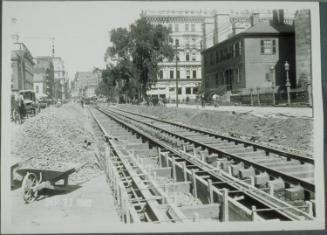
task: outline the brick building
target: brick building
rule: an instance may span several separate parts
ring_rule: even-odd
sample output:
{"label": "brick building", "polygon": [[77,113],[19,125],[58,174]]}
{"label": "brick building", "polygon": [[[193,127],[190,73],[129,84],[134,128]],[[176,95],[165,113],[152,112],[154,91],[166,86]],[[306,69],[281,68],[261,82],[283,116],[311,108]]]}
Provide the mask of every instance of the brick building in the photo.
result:
{"label": "brick building", "polygon": [[297,83],[299,87],[305,87],[307,83],[311,83],[312,75],[311,66],[312,68],[311,61],[311,29],[310,10],[300,10],[296,12],[294,21],[295,33],[295,37],[296,59],[296,77]]}
{"label": "brick building", "polygon": [[276,87],[276,91],[285,89],[286,79],[286,72],[284,66],[285,61],[288,61],[290,68],[289,75],[292,88],[296,86],[295,71],[295,56],[294,27],[284,23],[283,15],[279,15],[270,22],[260,22],[257,14],[253,14],[251,18],[251,27],[219,43],[214,46],[203,51],[204,65],[204,84],[205,96],[210,97],[216,93],[230,93],[253,89],[270,89],[271,92],[273,80]]}

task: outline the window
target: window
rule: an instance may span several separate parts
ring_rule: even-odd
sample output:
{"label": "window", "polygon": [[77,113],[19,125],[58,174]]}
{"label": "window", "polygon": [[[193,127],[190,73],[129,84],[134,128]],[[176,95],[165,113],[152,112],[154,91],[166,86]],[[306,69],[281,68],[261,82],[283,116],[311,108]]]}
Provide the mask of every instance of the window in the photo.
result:
{"label": "window", "polygon": [[173,79],[174,77],[174,71],[171,70],[170,73],[170,79]]}
{"label": "window", "polygon": [[275,54],[276,52],[276,41],[274,40],[261,40],[261,54]]}
{"label": "window", "polygon": [[182,90],[180,86],[178,89],[178,93],[179,95],[182,94]]}
{"label": "window", "polygon": [[39,87],[40,86],[36,85],[36,93],[39,93]]}
{"label": "window", "polygon": [[185,24],[185,31],[188,32],[189,30],[189,24]]}
{"label": "window", "polygon": [[179,44],[179,40],[177,39],[175,39],[175,44],[178,48]]}
{"label": "window", "polygon": [[171,32],[172,30],[172,24],[169,24],[168,27]]}
{"label": "window", "polygon": [[186,53],[186,61],[189,61],[190,59],[189,53]]}
{"label": "window", "polygon": [[177,61],[180,61],[180,53],[178,51],[176,57]]}
{"label": "window", "polygon": [[189,79],[190,79],[190,70],[187,70],[186,73],[186,78]]}
{"label": "window", "polygon": [[215,83],[217,87],[219,84],[219,78],[218,71],[215,76]]}
{"label": "window", "polygon": [[192,56],[192,61],[196,61],[196,55],[193,51]]}
{"label": "window", "polygon": [[197,94],[198,92],[198,87],[194,87],[193,90],[193,94]]}
{"label": "window", "polygon": [[191,88],[190,87],[186,87],[186,94],[191,94]]}
{"label": "window", "polygon": [[175,92],[175,88],[171,88],[173,87],[169,88],[170,93],[171,92]]}
{"label": "window", "polygon": [[191,24],[191,31],[194,32],[195,32],[195,24]]}
{"label": "window", "polygon": [[177,24],[175,24],[175,32],[178,32],[179,30],[179,25]]}
{"label": "window", "polygon": [[159,72],[159,78],[162,79],[163,79],[163,71],[161,69]]}
{"label": "window", "polygon": [[193,70],[193,78],[196,79],[196,70]]}
{"label": "window", "polygon": [[179,80],[180,76],[180,71],[178,69],[177,73],[177,77]]}

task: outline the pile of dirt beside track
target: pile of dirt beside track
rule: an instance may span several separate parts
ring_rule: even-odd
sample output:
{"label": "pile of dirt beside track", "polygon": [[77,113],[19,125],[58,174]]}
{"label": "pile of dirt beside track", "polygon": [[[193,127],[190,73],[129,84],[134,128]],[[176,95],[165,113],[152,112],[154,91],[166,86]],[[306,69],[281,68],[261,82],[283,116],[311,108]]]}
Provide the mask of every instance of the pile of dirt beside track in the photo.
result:
{"label": "pile of dirt beside track", "polygon": [[[61,107],[49,107],[45,109],[40,113],[34,117],[27,119],[22,125],[17,127],[11,138],[11,156],[23,160],[33,158],[26,162],[24,167],[30,167],[40,169],[44,169],[60,171],[64,171],[72,167],[83,167],[77,172],[72,174],[69,179],[71,183],[82,183],[96,176],[101,172],[98,165],[95,155],[97,151],[95,142],[97,141],[92,132],[89,112],[78,105],[74,104],[66,104]],[[87,148],[83,147],[85,139],[92,144]]]}
{"label": "pile of dirt beside track", "polygon": [[165,120],[169,120],[203,128],[225,135],[252,141],[269,146],[276,147],[282,150],[308,156],[312,156],[313,142],[313,121],[311,118],[297,117],[292,117],[284,115],[269,114],[260,116],[249,113],[207,110],[181,108],[180,109],[154,106],[119,105],[118,107],[126,110],[155,116]]}

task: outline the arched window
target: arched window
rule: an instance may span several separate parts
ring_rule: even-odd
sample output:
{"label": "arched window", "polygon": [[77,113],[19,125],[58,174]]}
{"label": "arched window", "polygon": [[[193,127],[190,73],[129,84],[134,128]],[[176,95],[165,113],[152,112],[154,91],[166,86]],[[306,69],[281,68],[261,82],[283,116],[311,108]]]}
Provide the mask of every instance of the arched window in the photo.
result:
{"label": "arched window", "polygon": [[190,56],[188,52],[186,54],[186,61],[189,61],[190,60]]}

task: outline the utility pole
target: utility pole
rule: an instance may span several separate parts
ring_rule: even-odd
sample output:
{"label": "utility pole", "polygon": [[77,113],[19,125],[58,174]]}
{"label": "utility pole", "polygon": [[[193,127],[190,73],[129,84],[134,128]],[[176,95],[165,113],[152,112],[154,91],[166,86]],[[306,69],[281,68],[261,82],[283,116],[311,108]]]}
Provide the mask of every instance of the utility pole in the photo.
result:
{"label": "utility pole", "polygon": [[214,14],[214,30],[213,39],[213,43],[214,45],[218,44],[218,14]]}
{"label": "utility pole", "polygon": [[177,77],[178,69],[178,48],[177,48],[178,46],[176,42],[178,41],[175,41],[175,49],[176,59],[175,57],[176,62],[175,66],[177,67],[175,67],[176,73],[176,108],[178,108],[178,102],[179,104],[178,97],[178,75]]}

